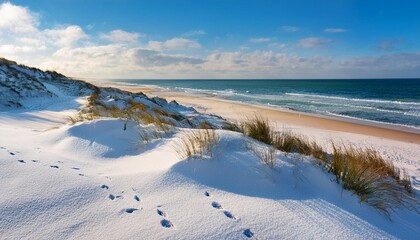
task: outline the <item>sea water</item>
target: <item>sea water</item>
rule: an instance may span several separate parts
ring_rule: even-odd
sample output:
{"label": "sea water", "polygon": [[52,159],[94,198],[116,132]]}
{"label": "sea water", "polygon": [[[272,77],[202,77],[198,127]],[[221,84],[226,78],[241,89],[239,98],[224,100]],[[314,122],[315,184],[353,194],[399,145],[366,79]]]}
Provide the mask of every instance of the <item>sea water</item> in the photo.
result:
{"label": "sea water", "polygon": [[151,86],[190,93],[210,95],[229,100],[239,101],[245,103],[257,104],[317,114],[386,123],[420,128],[420,79],[361,79],[353,80],[347,79],[345,80],[117,80],[113,82],[145,86]]}

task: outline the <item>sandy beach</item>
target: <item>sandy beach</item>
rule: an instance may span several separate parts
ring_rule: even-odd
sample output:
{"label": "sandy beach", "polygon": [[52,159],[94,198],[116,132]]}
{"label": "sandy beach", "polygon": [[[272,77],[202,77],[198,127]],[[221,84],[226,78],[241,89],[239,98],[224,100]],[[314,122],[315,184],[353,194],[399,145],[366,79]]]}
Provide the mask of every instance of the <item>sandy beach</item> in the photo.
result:
{"label": "sandy beach", "polygon": [[348,121],[344,119],[336,119],[293,111],[276,109],[268,107],[240,103],[216,98],[217,97],[198,95],[189,95],[185,93],[168,91],[162,89],[149,87],[135,87],[105,83],[101,83],[102,86],[119,88],[125,90],[135,92],[143,92],[150,96],[156,96],[164,98],[170,101],[174,100],[183,105],[191,106],[204,113],[214,114],[235,122],[239,122],[246,119],[252,118],[256,115],[266,118],[273,123],[279,128],[285,128],[305,134],[312,135],[317,134],[318,130],[325,132],[325,130],[331,133],[348,133],[374,137],[410,143],[420,144],[420,134],[415,132],[409,132],[413,129],[394,129],[389,126],[378,126],[364,124]]}

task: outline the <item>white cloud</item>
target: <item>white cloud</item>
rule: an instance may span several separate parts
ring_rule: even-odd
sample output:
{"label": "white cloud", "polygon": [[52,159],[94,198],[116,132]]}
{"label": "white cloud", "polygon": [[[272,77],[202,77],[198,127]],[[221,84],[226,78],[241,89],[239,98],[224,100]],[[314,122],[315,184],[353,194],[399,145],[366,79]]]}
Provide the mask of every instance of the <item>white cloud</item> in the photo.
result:
{"label": "white cloud", "polygon": [[380,51],[392,51],[396,50],[404,43],[404,39],[400,38],[396,38],[398,39],[386,39],[380,40],[377,44],[375,48]]}
{"label": "white cloud", "polygon": [[172,55],[164,54],[160,52],[148,49],[143,49],[137,48],[139,49],[132,49],[131,52],[133,55],[137,65],[145,67],[160,67],[172,65],[191,64],[191,65],[200,64],[204,62],[202,59],[188,56],[178,55]]}
{"label": "white cloud", "polygon": [[37,30],[38,22],[38,16],[30,12],[28,8],[17,6],[7,2],[0,4],[0,30],[5,31],[24,33],[33,32]]}
{"label": "white cloud", "polygon": [[[87,35],[80,26],[74,25],[59,26],[53,29],[42,29],[38,22],[39,17],[26,8],[3,2],[0,6],[0,56],[32,66],[59,71],[67,75],[77,77],[108,78],[258,78],[302,78],[375,77],[420,77],[420,52],[386,54],[379,56],[368,56],[338,60],[323,56],[314,56],[304,57],[294,54],[278,53],[279,49],[285,48],[286,44],[270,40],[255,40],[259,42],[265,42],[274,51],[255,51],[249,46],[239,44],[235,47],[245,51],[230,51],[219,49],[217,53],[207,49],[201,50],[202,57],[190,56],[183,54],[170,54],[165,50],[177,50],[196,49],[202,47],[198,42],[187,38],[175,38],[164,41],[149,41],[147,45],[143,45],[138,41],[139,35],[121,30],[116,30],[100,35]],[[297,45],[304,48],[322,47],[333,42],[329,39],[313,37],[301,39]],[[397,45],[403,40],[392,39],[379,42],[377,48],[381,50],[399,50]],[[101,37],[112,42],[108,44],[102,44]],[[290,31],[299,29],[285,28]]]}
{"label": "white cloud", "polygon": [[295,32],[299,31],[299,28],[294,26],[282,26],[279,28],[283,31],[288,32]]}
{"label": "white cloud", "polygon": [[86,29],[91,30],[95,28],[95,24],[88,24],[87,26],[86,24]]}
{"label": "white cloud", "polygon": [[6,55],[26,54],[37,52],[41,50],[45,50],[45,46],[41,46],[37,48],[27,45],[18,46],[9,44],[3,44],[5,45],[0,45],[0,53]]}
{"label": "white cloud", "polygon": [[319,64],[316,62],[324,62],[328,60],[321,58],[306,58],[293,55],[288,55],[271,51],[255,51],[250,53],[232,52],[213,53],[209,56],[207,61],[205,64],[208,69],[218,70],[247,71],[251,70],[260,73],[263,71],[272,70],[271,74],[280,70],[289,72],[295,69],[304,67],[307,68],[316,68]]}
{"label": "white cloud", "polygon": [[86,33],[78,26],[77,25],[74,25],[63,28],[51,29],[47,29],[44,31],[47,36],[52,38],[57,46],[64,47],[71,46],[78,41],[82,39],[84,39],[88,37]]}
{"label": "white cloud", "polygon": [[308,38],[306,38],[299,40],[297,45],[300,47],[305,48],[315,48],[322,47],[333,42],[331,39],[322,38],[310,37]]}
{"label": "white cloud", "polygon": [[239,49],[242,50],[246,50],[250,49],[249,46],[245,45],[243,45],[239,46]]}
{"label": "white cloud", "polygon": [[286,47],[286,44],[285,43],[281,43],[275,42],[277,43],[270,43],[268,46],[270,47],[277,48],[281,49]]}
{"label": "white cloud", "polygon": [[273,40],[272,38],[253,38],[249,40],[250,42],[255,43],[262,43],[269,42]]}
{"label": "white cloud", "polygon": [[161,42],[163,41],[149,41],[148,46],[151,49],[159,51],[166,50],[177,50],[191,48],[199,48],[202,46],[196,41],[184,38],[174,38]]}
{"label": "white cloud", "polygon": [[347,32],[347,29],[339,28],[328,28],[324,29],[324,32],[331,33],[338,33]]}
{"label": "white cloud", "polygon": [[204,35],[207,33],[203,30],[191,30],[193,31],[189,31],[181,35],[181,36],[188,37],[200,35]]}
{"label": "white cloud", "polygon": [[138,33],[132,32],[127,32],[123,30],[119,29],[117,29],[105,34],[101,34],[100,37],[102,39],[108,40],[108,41],[116,43],[122,43],[126,42],[129,43],[133,43],[137,41],[139,37],[145,36],[143,35]]}

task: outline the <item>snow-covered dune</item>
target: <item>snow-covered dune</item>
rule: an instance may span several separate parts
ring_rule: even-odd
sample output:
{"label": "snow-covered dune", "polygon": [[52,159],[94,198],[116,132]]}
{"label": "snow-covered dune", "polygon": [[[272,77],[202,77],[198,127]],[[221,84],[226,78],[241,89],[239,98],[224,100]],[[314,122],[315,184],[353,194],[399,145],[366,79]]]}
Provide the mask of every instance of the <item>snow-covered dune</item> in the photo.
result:
{"label": "snow-covered dune", "polygon": [[55,98],[55,101],[39,101],[37,106],[30,105],[29,96],[18,98],[14,110],[10,104],[0,115],[0,239],[250,239],[388,239],[395,238],[416,239],[420,234],[420,214],[399,208],[392,216],[392,221],[370,206],[360,202],[358,197],[347,191],[334,181],[335,177],[318,166],[313,158],[276,151],[274,156],[277,160],[274,169],[267,167],[254,153],[259,149],[263,149],[267,146],[236,132],[218,129],[214,131],[218,140],[213,149],[211,156],[184,158],[179,154],[180,142],[183,137],[194,131],[201,131],[193,128],[204,121],[220,126],[225,120],[212,116],[199,114],[193,109],[159,99],[151,99],[141,94],[136,95],[113,89],[101,89],[102,100],[110,104],[125,105],[125,97],[140,101],[152,109],[163,109],[180,122],[164,135],[155,135],[145,142],[141,135],[147,133],[156,133],[156,126],[118,118],[101,118],[69,124],[67,118],[87,104],[87,93],[78,95],[63,89],[61,84],[39,81],[51,95],[41,97],[42,99]]}
{"label": "snow-covered dune", "polygon": [[247,238],[244,234],[248,228],[258,239],[301,238],[335,239],[350,238],[390,238],[394,237],[413,238],[419,233],[416,224],[419,215],[402,210],[394,221],[390,221],[374,209],[364,204],[359,204],[359,200],[333,181],[333,177],[315,166],[310,158],[297,161],[279,152],[276,171],[267,167],[248,149],[247,144],[259,144],[236,133],[222,130],[217,132],[220,138],[219,144],[214,148],[214,158],[181,160],[175,150],[177,135],[141,145],[136,141],[137,124],[129,124],[128,131],[122,131],[122,120],[104,119],[81,123],[71,126],[67,125],[41,133],[34,132],[16,125],[12,128],[1,124],[0,182],[3,187],[0,199],[1,213],[0,235],[5,239],[27,238],[60,239],[66,238],[83,239],[101,238],[112,239],[142,238],[153,239],[171,238],[175,239],[220,238],[238,239]]}

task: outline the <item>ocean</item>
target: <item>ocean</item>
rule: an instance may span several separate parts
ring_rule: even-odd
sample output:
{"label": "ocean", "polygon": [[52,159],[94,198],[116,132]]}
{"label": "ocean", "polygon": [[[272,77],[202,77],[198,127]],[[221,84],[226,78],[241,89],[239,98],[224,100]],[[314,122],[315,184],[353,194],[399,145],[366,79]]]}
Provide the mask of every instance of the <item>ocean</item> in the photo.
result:
{"label": "ocean", "polygon": [[164,88],[169,90],[197,94],[209,94],[219,98],[247,103],[262,105],[316,114],[385,123],[416,128],[420,130],[420,79],[365,79],[349,80],[344,80],[114,80],[115,83]]}

